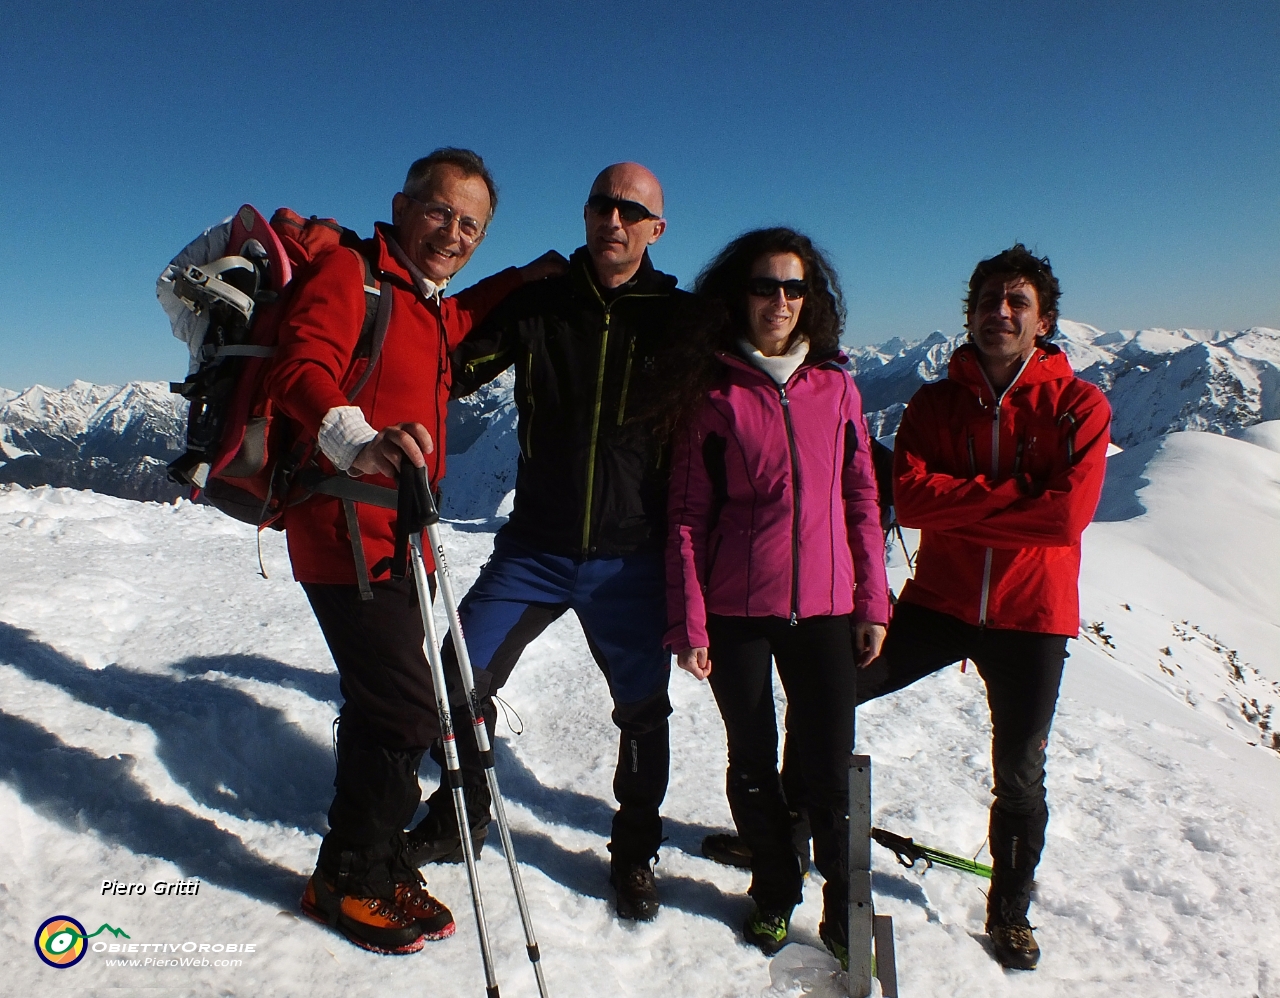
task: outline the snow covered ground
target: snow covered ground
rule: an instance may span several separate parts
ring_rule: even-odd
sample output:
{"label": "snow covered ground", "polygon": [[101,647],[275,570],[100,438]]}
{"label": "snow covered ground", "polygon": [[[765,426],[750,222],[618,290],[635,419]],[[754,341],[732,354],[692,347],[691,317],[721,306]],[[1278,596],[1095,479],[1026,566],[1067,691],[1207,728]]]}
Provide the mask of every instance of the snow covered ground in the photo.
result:
{"label": "snow covered ground", "polygon": [[[459,933],[409,958],[374,957],[297,914],[296,902],[316,852],[331,791],[336,675],[276,533],[263,537],[269,580],[258,578],[252,531],[205,507],[134,502],[67,490],[8,488],[0,493],[0,955],[6,970],[0,993],[289,995],[481,994],[483,980],[463,869],[430,868],[430,888],[454,908]],[[1036,974],[1003,973],[984,949],[982,880],[947,870],[906,871],[877,846],[874,879],[878,910],[894,916],[902,996],[1280,996],[1280,752],[1275,748],[1280,671],[1280,423],[1271,421],[1231,437],[1180,432],[1113,457],[1102,510],[1086,535],[1081,640],[1073,644],[1049,758],[1051,824],[1033,916],[1045,954]],[[664,911],[648,926],[616,920],[605,878],[615,739],[605,687],[571,618],[563,619],[531,648],[504,694],[524,722],[521,736],[500,726],[499,767],[553,995],[751,996],[801,993],[792,949],[772,961],[738,942],[748,876],[700,858],[703,834],[728,827],[722,728],[707,686],[680,672],[672,677],[673,774],[665,809],[668,839],[658,870]],[[954,667],[859,712],[859,749],[874,757],[876,824],[967,855],[982,849],[989,801],[988,721],[979,678]],[[490,852],[481,864],[504,996],[536,996],[504,865]],[[103,933],[90,942],[141,947],[123,957],[152,965],[111,966],[116,954],[92,951],[67,970],[43,966],[32,947],[37,926],[55,914],[76,917],[91,934],[105,922],[130,938]],[[451,522],[444,537],[464,583],[475,576],[501,520]],[[820,885],[811,877],[794,925],[798,940],[816,945]],[[155,896],[154,883],[200,879],[198,895]],[[103,881],[147,884],[147,894],[102,895]],[[155,966],[177,955],[209,966]],[[833,994],[833,982],[819,974],[812,994]]]}

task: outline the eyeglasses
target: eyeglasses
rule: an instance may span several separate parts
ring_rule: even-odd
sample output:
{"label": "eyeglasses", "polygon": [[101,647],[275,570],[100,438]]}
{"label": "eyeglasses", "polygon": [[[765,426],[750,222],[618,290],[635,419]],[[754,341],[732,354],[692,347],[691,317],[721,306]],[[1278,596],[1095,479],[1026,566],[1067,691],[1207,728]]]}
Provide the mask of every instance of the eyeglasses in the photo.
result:
{"label": "eyeglasses", "polygon": [[608,216],[616,209],[621,220],[627,224],[634,224],[641,221],[658,219],[662,216],[654,214],[644,205],[636,201],[614,198],[610,196],[601,194],[593,194],[587,200],[586,207],[596,214],[603,216]]}
{"label": "eyeglasses", "polygon": [[406,194],[407,199],[420,206],[426,219],[444,229],[450,228],[455,218],[457,219],[460,238],[466,245],[473,245],[485,236],[484,225],[471,216],[460,215],[450,206],[435,201],[427,202],[421,201]]}
{"label": "eyeglasses", "polygon": [[753,296],[764,298],[774,298],[780,288],[787,300],[798,300],[804,298],[807,293],[808,286],[805,280],[791,280],[781,281],[770,278],[761,277],[749,279],[747,287],[748,293]]}

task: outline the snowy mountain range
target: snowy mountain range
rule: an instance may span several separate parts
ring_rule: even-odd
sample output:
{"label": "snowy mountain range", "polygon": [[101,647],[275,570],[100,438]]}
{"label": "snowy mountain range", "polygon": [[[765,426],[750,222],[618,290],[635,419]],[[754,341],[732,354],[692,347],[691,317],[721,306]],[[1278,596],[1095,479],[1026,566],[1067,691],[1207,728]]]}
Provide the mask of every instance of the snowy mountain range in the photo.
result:
{"label": "snowy mountain range", "polygon": [[95,491],[124,498],[168,501],[184,491],[166,479],[165,465],[183,450],[186,401],[169,393],[166,384],[154,382],[132,382],[124,386],[100,386],[78,380],[58,391],[38,385],[20,393],[0,388],[0,481],[28,486],[47,484]]}
{"label": "snowy mountain range", "polygon": [[[1233,435],[1258,422],[1280,418],[1280,330],[1258,327],[1239,331],[1173,330],[1108,331],[1063,319],[1056,339],[1079,374],[1107,392],[1113,408],[1112,440],[1125,449],[1174,431],[1193,429]],[[85,488],[124,498],[170,501],[185,491],[166,479],[165,465],[182,452],[186,402],[158,382],[133,382],[121,388],[76,382],[62,391],[36,386],[21,393],[0,388],[0,482]],[[514,482],[517,453],[511,373],[450,407],[445,513],[456,518],[481,518],[496,515]],[[907,401],[921,384],[944,376],[947,359],[965,336],[936,332],[917,342],[894,339],[878,345],[847,348],[873,434],[884,439],[893,436]]]}

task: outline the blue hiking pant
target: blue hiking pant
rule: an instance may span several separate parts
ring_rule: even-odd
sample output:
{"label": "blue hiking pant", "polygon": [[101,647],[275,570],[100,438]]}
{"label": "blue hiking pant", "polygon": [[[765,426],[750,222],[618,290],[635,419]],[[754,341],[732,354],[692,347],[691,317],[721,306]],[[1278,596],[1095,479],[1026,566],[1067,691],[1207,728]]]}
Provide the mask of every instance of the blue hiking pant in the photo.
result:
{"label": "blue hiking pant", "polygon": [[[667,786],[669,770],[668,693],[670,657],[662,642],[666,624],[664,563],[661,554],[647,553],[582,561],[538,551],[501,531],[496,535],[493,553],[458,608],[476,680],[477,695],[492,737],[496,713],[491,696],[505,684],[526,646],[569,609],[578,617],[591,653],[609,685],[614,704],[612,718],[621,733],[613,788],[619,807],[613,821],[611,849],[614,863],[624,868],[655,858],[663,835],[659,810]],[[464,785],[477,791],[486,783],[473,738],[458,738]],[[460,693],[452,637],[445,640],[444,656],[451,703],[459,705],[459,716],[466,716],[465,697]]]}

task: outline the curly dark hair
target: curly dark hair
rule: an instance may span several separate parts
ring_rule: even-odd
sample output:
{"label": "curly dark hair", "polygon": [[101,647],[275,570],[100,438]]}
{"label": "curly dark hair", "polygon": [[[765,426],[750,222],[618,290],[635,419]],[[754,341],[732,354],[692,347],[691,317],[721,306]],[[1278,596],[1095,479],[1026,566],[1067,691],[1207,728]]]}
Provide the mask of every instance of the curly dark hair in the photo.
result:
{"label": "curly dark hair", "polygon": [[1061,292],[1059,281],[1053,274],[1048,257],[1037,257],[1019,241],[1008,249],[979,263],[971,276],[964,305],[966,328],[972,319],[982,287],[991,277],[1022,277],[1036,288],[1040,315],[1050,320],[1049,332],[1037,342],[1049,341],[1057,332],[1058,304]]}
{"label": "curly dark hair", "polygon": [[808,237],[786,226],[751,230],[732,240],[702,271],[694,282],[695,303],[681,319],[676,348],[668,355],[662,386],[650,413],[659,434],[665,437],[691,413],[724,370],[715,357],[716,351],[737,351],[736,342],[747,335],[747,286],[753,266],[763,257],[778,254],[793,254],[800,259],[808,289],[792,338],[807,337],[812,358],[836,353],[846,314],[842,291],[834,267]]}

